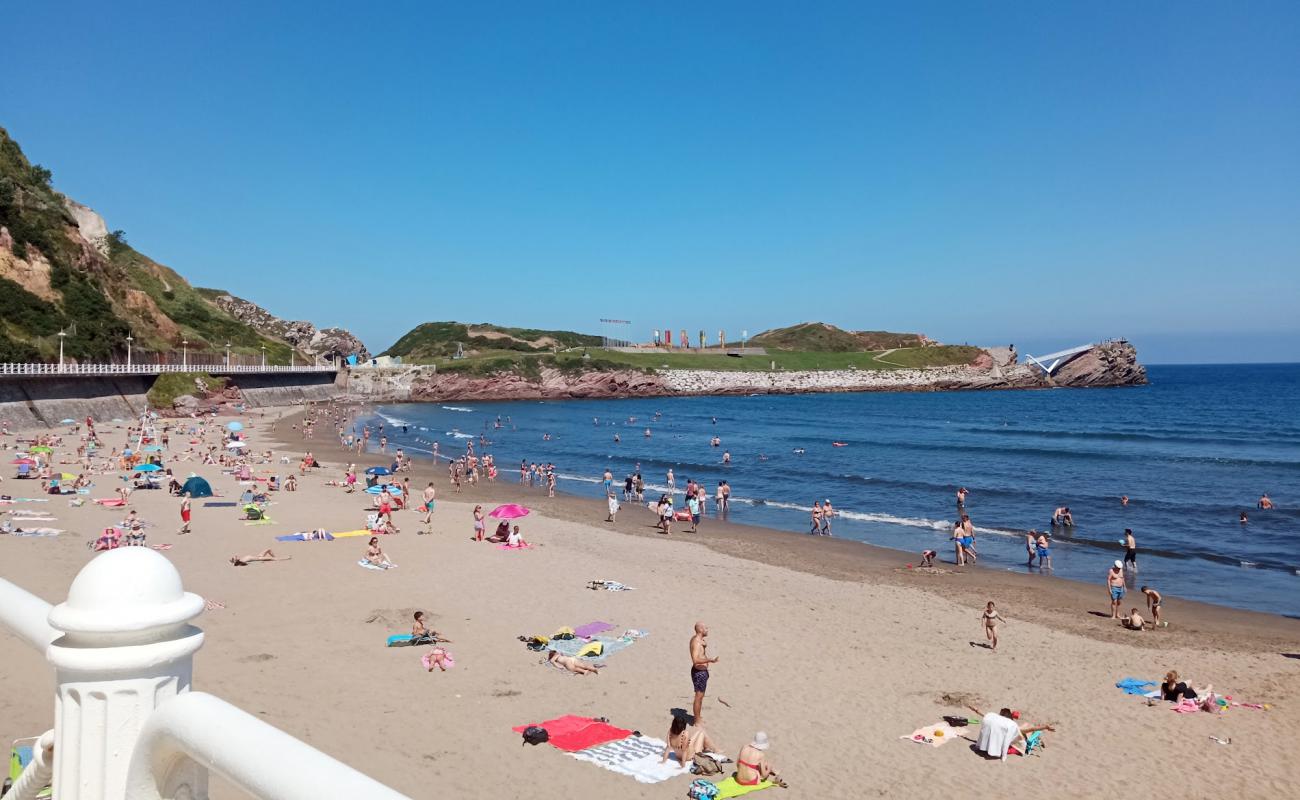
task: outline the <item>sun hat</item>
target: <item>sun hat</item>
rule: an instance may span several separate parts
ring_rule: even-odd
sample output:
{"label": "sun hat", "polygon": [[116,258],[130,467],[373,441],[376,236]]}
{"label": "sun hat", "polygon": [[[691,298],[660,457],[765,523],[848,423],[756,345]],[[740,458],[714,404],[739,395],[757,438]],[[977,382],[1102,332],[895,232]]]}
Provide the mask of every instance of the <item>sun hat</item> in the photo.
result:
{"label": "sun hat", "polygon": [[769,745],[768,735],[764,732],[761,731],[756,733],[754,739],[751,743],[752,747],[758,750],[763,751],[767,749]]}
{"label": "sun hat", "polygon": [[1113,563],[1113,567],[1122,569],[1123,567],[1122,562],[1119,560],[1115,560]]}

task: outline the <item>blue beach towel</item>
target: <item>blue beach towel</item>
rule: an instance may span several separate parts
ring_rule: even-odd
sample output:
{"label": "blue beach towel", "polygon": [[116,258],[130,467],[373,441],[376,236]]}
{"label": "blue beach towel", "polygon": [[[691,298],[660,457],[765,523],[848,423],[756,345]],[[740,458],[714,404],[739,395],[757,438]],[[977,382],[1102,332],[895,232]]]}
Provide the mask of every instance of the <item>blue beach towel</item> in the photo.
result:
{"label": "blue beach towel", "polygon": [[1153,681],[1144,681],[1134,678],[1124,678],[1114,685],[1126,694],[1133,695],[1147,695],[1157,683]]}
{"label": "blue beach towel", "polygon": [[323,538],[318,535],[314,536],[309,533],[300,532],[292,534],[279,536],[275,537],[277,541],[334,541],[334,536],[328,532],[323,534]]}

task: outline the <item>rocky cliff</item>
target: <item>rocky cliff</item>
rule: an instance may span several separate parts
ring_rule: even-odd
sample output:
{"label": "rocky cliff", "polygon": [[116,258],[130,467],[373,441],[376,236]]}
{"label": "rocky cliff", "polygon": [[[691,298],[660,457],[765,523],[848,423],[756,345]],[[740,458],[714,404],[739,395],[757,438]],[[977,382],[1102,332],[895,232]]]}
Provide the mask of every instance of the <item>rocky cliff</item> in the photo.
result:
{"label": "rocky cliff", "polygon": [[1145,369],[1136,363],[1136,352],[1127,342],[1114,342],[1100,346],[1064,364],[1050,380],[1033,366],[1002,362],[995,358],[979,359],[975,364],[921,369],[873,370],[775,371],[664,370],[656,372],[617,370],[577,372],[544,367],[532,376],[516,372],[476,375],[461,371],[436,373],[432,368],[414,367],[386,370],[356,369],[348,377],[347,392],[355,398],[414,401],[467,401],[592,398],[883,391],[943,391],[1118,386],[1145,384]]}
{"label": "rocky cliff", "polygon": [[356,355],[359,360],[369,360],[370,353],[364,344],[347,330],[340,328],[329,328],[319,329],[308,321],[289,321],[281,319],[255,303],[218,290],[199,289],[214,305],[241,322],[263,334],[283,340],[300,352],[310,357],[317,356],[323,359],[340,358]]}

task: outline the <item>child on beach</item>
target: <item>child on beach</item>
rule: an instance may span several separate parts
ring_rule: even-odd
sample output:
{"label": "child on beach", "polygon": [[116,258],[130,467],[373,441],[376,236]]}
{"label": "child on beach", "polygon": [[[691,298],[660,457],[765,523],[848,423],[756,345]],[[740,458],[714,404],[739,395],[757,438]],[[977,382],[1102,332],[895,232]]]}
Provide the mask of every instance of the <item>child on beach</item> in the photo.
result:
{"label": "child on beach", "polygon": [[993,601],[989,601],[981,617],[986,635],[986,639],[991,643],[991,650],[996,651],[998,643],[998,637],[997,630],[1000,623],[1005,622],[1005,620],[996,609]]}
{"label": "child on beach", "polygon": [[920,563],[920,567],[933,567],[935,558],[937,557],[937,551],[928,549],[921,552],[922,559]]}
{"label": "child on beach", "polygon": [[1153,627],[1160,627],[1162,623],[1161,618],[1162,594],[1156,590],[1144,585],[1139,589],[1145,596],[1148,609],[1153,618]]}
{"label": "child on beach", "polygon": [[522,538],[519,526],[515,524],[506,542],[507,547],[516,548],[526,547],[529,545]]}

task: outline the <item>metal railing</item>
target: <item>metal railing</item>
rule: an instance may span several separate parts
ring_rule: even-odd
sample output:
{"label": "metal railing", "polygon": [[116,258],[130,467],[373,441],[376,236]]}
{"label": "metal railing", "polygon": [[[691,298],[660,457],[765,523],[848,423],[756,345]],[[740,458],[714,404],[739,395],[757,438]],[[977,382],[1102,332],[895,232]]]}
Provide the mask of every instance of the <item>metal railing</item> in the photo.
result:
{"label": "metal railing", "polygon": [[150,375],[204,371],[218,373],[307,373],[336,372],[338,367],[327,365],[233,365],[213,364],[137,364],[53,363],[0,363],[0,375],[123,375],[127,374]]}

